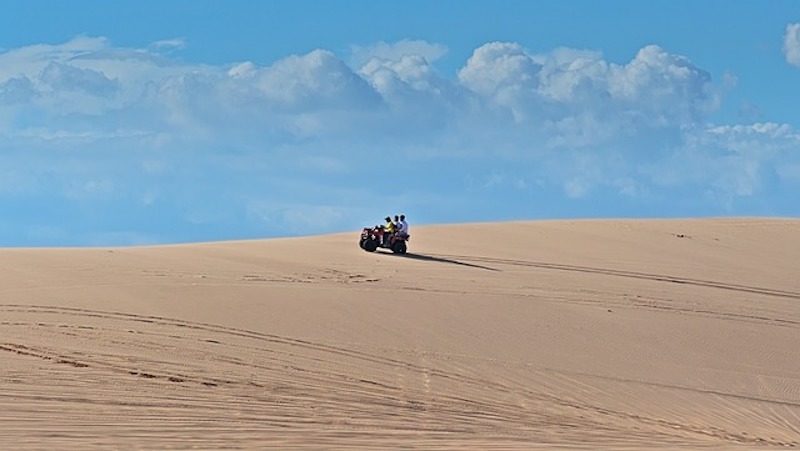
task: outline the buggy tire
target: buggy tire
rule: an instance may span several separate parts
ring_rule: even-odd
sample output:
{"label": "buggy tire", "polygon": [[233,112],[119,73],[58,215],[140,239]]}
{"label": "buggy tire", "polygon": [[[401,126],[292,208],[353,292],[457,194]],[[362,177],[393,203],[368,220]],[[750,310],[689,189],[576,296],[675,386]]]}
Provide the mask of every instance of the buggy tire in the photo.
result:
{"label": "buggy tire", "polygon": [[392,252],[396,254],[405,254],[407,250],[407,247],[405,241],[399,240],[394,243],[393,244],[391,248]]}
{"label": "buggy tire", "polygon": [[361,246],[365,251],[370,252],[375,252],[378,246],[378,243],[376,239],[366,239]]}

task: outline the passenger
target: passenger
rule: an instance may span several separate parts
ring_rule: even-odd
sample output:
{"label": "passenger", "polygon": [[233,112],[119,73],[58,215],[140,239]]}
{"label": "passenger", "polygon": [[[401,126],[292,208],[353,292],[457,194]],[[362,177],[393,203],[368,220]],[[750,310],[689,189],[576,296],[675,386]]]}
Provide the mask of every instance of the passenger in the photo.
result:
{"label": "passenger", "polygon": [[404,215],[400,215],[399,219],[400,219],[398,230],[403,236],[408,236],[409,234],[409,227]]}

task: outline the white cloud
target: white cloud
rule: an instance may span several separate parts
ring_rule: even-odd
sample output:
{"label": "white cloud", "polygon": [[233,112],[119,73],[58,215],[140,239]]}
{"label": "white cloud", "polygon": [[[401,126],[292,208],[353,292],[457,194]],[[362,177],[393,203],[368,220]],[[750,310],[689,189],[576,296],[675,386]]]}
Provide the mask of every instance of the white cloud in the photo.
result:
{"label": "white cloud", "polygon": [[82,91],[90,95],[97,96],[108,96],[113,94],[118,88],[118,83],[114,80],[109,79],[101,72],[91,69],[85,69],[57,62],[51,62],[47,64],[39,75],[39,80],[50,90],[58,92]]}
{"label": "white cloud", "polygon": [[[429,63],[423,58],[419,56],[404,56],[397,60],[385,60],[373,59],[363,66],[359,73],[376,80],[376,74],[382,71],[390,72],[396,79],[418,90],[430,90],[432,82],[436,80],[435,74]],[[382,84],[379,80],[377,83],[379,91]]]}
{"label": "white cloud", "polygon": [[800,152],[800,133],[788,124],[766,123],[755,123],[746,125],[726,125],[710,127],[705,134],[701,136],[700,141],[704,147],[721,149],[727,152],[737,154],[762,156],[794,152]]}
{"label": "white cloud", "polygon": [[648,121],[654,120],[670,124],[687,124],[699,119],[717,107],[718,100],[714,93],[710,75],[692,64],[688,59],[682,56],[669,54],[658,46],[650,45],[640,50],[633,61],[622,67],[613,67],[609,85],[609,92],[614,100],[636,112],[646,115]]}
{"label": "white cloud", "polygon": [[94,38],[79,36],[65,43],[56,45],[40,44],[10,50],[0,54],[0,80],[5,80],[16,77],[25,76],[32,79],[36,77],[46,65],[52,62],[63,62],[109,48],[110,44],[105,38]]}
{"label": "white cloud", "polygon": [[404,40],[393,43],[379,42],[369,46],[351,46],[351,54],[350,61],[353,67],[359,68],[368,62],[373,59],[392,61],[399,61],[406,57],[419,57],[425,59],[428,63],[432,63],[436,61],[446,54],[448,50],[446,46],[439,44],[432,43],[422,40]]}
{"label": "white cloud", "polygon": [[296,111],[316,111],[329,108],[338,109],[360,108],[373,106],[379,99],[364,80],[358,76],[331,52],[323,50],[315,50],[305,55],[288,57],[263,70],[258,78],[257,87],[269,102],[289,108]]}
{"label": "white cloud", "polygon": [[476,93],[497,104],[508,108],[519,117],[523,116],[523,111],[529,107],[537,108],[537,92],[539,85],[538,75],[542,66],[526,53],[519,44],[497,42],[484,45],[476,49],[465,65],[458,73],[459,82]]}
{"label": "white cloud", "polygon": [[606,96],[608,91],[609,64],[602,60],[602,55],[596,52],[581,51],[563,48],[558,49],[547,55],[538,55],[533,58],[542,64],[539,89],[544,98],[559,102],[570,103],[592,101],[601,101],[604,99],[596,99],[597,95]]}
{"label": "white cloud", "polygon": [[167,51],[180,50],[186,48],[186,43],[185,39],[181,38],[172,38],[174,39],[160,40],[152,43],[149,47],[157,51]]}
{"label": "white cloud", "polygon": [[426,59],[420,56],[404,56],[395,61],[378,59],[372,59],[361,68],[359,75],[369,82],[371,86],[381,97],[384,103],[396,114],[394,118],[395,123],[414,123],[420,130],[439,125],[458,115],[458,111],[464,111],[472,96],[469,91],[439,76]]}
{"label": "white cloud", "polygon": [[764,191],[778,191],[784,182],[790,182],[793,175],[789,172],[784,172],[785,168],[800,163],[800,133],[788,124],[764,123],[756,123],[748,125],[714,126],[689,132],[685,136],[682,145],[657,166],[648,169],[655,185],[663,187],[702,186],[712,198],[729,200],[734,197],[752,197]]}
{"label": "white cloud", "polygon": [[783,45],[784,54],[787,62],[791,65],[800,67],[800,23],[796,23],[787,25]]}
{"label": "white cloud", "polygon": [[247,61],[239,64],[237,64],[228,70],[228,76],[235,79],[246,79],[251,78],[257,74],[258,70],[255,64],[251,62]]}
{"label": "white cloud", "polygon": [[[482,121],[511,128],[524,123],[528,136],[563,145],[580,141],[588,144],[647,127],[679,127],[700,119],[715,106],[714,88],[707,74],[686,59],[655,46],[644,47],[629,64],[621,66],[606,62],[598,52],[561,48],[548,54],[530,55],[517,43],[490,43],[477,48],[453,81],[441,77],[430,63],[445,51],[439,46],[419,41],[377,45],[371,54],[385,57],[369,59],[357,73],[330,51],[316,50],[304,55],[291,55],[266,67],[247,62],[226,66],[187,64],[146,50],[119,48],[102,38],[78,37],[64,44],[30,46],[0,54],[0,108],[7,107],[0,117],[33,127],[83,128],[106,128],[123,120],[127,127],[156,134],[180,134],[192,139],[218,137],[221,141],[260,134],[303,136],[359,131],[367,120],[376,131],[401,127],[459,127],[469,130]],[[169,40],[162,45],[179,45]]]}
{"label": "white cloud", "polygon": [[604,61],[599,53],[561,48],[547,55],[530,55],[517,43],[491,43],[478,48],[458,74],[460,82],[497,106],[508,109],[517,121],[558,121],[567,117],[594,116],[613,128],[626,128],[633,122],[658,127],[669,127],[689,124],[702,118],[718,106],[718,96],[709,74],[693,65],[687,58],[669,53],[657,46],[652,45],[642,48],[631,62],[621,66]]}
{"label": "white cloud", "polygon": [[[446,49],[419,41],[377,45],[360,53],[367,60],[355,70],[332,52],[319,49],[303,55],[291,55],[266,66],[247,61],[221,65],[188,63],[159,51],[184,45],[166,42],[143,49],[118,48],[103,38],[79,37],[63,44],[29,46],[0,53],[0,196],[31,196],[75,202],[104,202],[150,215],[172,217],[166,221],[218,228],[250,226],[246,233],[257,234],[264,226],[277,233],[316,232],[314,219],[324,215],[332,229],[383,205],[365,198],[364,188],[382,188],[397,175],[405,181],[391,198],[395,203],[429,208],[429,216],[450,220],[456,207],[461,212],[477,208],[472,196],[479,196],[488,211],[505,202],[509,209],[531,204],[529,199],[492,198],[554,191],[560,200],[589,199],[602,191],[628,202],[645,202],[666,192],[706,193],[707,202],[732,202],[800,182],[800,137],[792,124],[762,123],[708,126],[709,114],[718,106],[720,89],[705,71],[687,59],[657,46],[645,46],[624,64],[609,63],[600,52],[563,48],[533,55],[518,43],[491,42],[476,49],[453,80],[438,73],[434,63]],[[23,164],[9,149],[36,157]],[[129,217],[118,215],[123,232]],[[735,85],[721,80],[724,90]],[[211,204],[226,205],[218,212]]]}

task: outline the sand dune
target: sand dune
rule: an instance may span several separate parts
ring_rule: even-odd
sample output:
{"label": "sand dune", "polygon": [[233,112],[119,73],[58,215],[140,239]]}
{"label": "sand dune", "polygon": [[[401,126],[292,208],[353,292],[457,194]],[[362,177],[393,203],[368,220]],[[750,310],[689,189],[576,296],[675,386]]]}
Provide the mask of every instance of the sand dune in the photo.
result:
{"label": "sand dune", "polygon": [[365,252],[356,247],[357,233],[300,238],[148,247],[72,249],[0,249],[0,448],[5,449],[409,449],[767,449],[800,446],[800,220],[758,219],[708,219],[704,220],[658,220],[554,221],[414,227],[409,256]]}

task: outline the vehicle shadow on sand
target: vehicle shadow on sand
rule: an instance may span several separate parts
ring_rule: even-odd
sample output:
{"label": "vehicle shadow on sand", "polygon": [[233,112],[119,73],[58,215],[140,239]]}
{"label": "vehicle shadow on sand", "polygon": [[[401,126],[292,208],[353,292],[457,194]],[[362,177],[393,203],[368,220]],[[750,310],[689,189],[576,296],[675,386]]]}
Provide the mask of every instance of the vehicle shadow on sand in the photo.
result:
{"label": "vehicle shadow on sand", "polygon": [[450,264],[468,267],[490,271],[494,271],[499,272],[499,269],[481,265],[463,262],[456,260],[440,257],[436,257],[420,254],[409,253],[401,254],[389,253],[386,255],[396,256],[394,257],[412,259],[416,260],[433,262]]}

